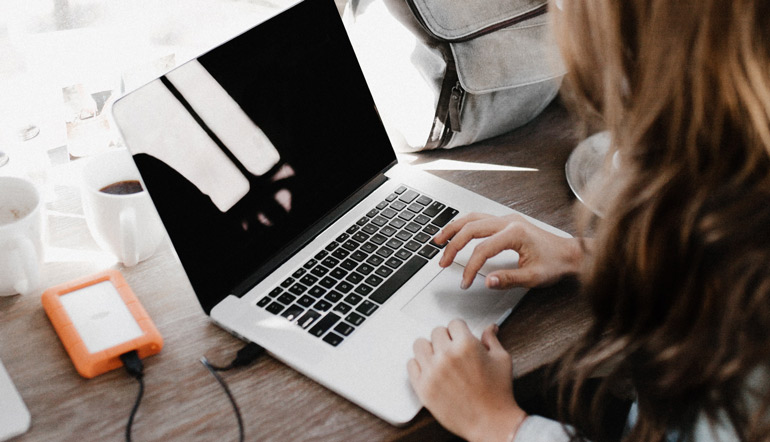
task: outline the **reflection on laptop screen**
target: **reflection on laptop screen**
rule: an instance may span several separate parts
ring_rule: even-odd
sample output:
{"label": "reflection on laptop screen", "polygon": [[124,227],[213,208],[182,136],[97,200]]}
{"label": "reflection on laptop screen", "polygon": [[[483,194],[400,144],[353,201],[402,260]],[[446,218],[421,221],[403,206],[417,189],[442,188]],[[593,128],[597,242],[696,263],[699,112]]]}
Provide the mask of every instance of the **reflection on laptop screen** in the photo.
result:
{"label": "reflection on laptop screen", "polygon": [[225,296],[223,286],[234,290],[265,264],[276,265],[275,256],[307,229],[394,161],[395,157],[335,8],[325,8],[329,13],[321,16],[304,2],[124,97],[114,109],[127,145],[134,158],[190,280],[206,312]]}

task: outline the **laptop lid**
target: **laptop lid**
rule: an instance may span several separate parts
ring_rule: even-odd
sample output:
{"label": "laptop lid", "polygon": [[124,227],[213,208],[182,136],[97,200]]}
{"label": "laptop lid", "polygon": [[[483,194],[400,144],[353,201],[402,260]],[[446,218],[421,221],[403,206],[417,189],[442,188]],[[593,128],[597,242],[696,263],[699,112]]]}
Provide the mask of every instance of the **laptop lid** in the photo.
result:
{"label": "laptop lid", "polygon": [[116,101],[112,112],[205,313],[230,293],[241,296],[352,204],[352,198],[385,179],[382,172],[395,162],[395,154],[381,122],[333,0],[306,0]]}

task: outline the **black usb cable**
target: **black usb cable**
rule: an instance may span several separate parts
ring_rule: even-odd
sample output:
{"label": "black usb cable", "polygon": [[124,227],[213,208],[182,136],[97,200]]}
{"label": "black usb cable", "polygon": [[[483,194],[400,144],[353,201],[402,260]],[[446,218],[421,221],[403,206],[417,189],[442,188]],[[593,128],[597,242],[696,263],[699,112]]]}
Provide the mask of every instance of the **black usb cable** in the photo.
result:
{"label": "black usb cable", "polygon": [[143,370],[143,364],[135,349],[120,356],[126,371],[139,382],[139,391],[135,402],[130,414],[126,428],[125,436],[127,442],[131,442],[131,431],[134,419],[144,393]]}
{"label": "black usb cable", "polygon": [[250,364],[265,352],[264,348],[254,343],[249,343],[238,351],[234,360],[229,364],[225,366],[218,366],[210,363],[204,355],[199,361],[207,368],[224,390],[232,406],[237,419],[239,431],[239,441],[244,442],[244,429],[242,417],[239,408],[231,391],[222,377],[217,373],[223,371],[227,371],[232,369]]}

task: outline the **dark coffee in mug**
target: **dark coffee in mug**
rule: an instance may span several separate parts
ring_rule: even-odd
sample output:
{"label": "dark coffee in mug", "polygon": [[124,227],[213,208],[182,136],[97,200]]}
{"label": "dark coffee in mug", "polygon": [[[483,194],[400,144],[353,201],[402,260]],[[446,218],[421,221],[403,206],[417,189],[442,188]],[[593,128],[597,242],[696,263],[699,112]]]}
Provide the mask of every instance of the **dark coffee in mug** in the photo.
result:
{"label": "dark coffee in mug", "polygon": [[100,191],[108,194],[121,195],[131,194],[141,192],[143,189],[140,182],[136,180],[127,180],[114,183],[106,186],[100,189]]}

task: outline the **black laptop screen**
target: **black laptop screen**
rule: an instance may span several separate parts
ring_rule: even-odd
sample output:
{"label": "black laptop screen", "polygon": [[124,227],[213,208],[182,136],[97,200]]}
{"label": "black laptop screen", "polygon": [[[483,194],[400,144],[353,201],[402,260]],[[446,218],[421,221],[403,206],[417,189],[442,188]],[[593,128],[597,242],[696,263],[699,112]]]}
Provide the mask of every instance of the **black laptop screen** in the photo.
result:
{"label": "black laptop screen", "polygon": [[279,264],[277,257],[314,223],[333,212],[338,205],[395,161],[395,155],[376,112],[333,0],[307,0],[119,100],[114,109],[115,118],[202,306],[206,313],[231,291],[253,277],[256,270]]}

